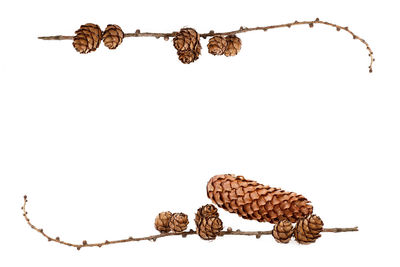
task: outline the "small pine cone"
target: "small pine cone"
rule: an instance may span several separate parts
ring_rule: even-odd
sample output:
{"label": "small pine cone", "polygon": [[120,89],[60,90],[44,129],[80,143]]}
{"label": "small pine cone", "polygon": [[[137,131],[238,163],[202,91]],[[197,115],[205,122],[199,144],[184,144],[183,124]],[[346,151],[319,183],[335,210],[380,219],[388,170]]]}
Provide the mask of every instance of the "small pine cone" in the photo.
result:
{"label": "small pine cone", "polygon": [[122,42],[124,37],[124,33],[121,28],[117,25],[111,24],[109,24],[103,33],[103,39],[104,45],[110,49],[114,49],[118,47]]}
{"label": "small pine cone", "polygon": [[189,224],[188,217],[186,214],[182,213],[174,213],[169,221],[169,226],[172,231],[177,232],[182,232],[187,229],[187,225]]}
{"label": "small pine cone", "polygon": [[237,213],[241,218],[255,220],[263,222],[277,223],[282,220],[288,220],[293,223],[300,219],[312,214],[313,208],[305,197],[292,192],[288,192],[280,189],[262,185],[254,181],[248,180],[241,176],[237,176],[229,174],[217,175],[211,178],[207,185],[207,195],[216,205],[232,213]]}
{"label": "small pine cone", "polygon": [[198,59],[201,53],[200,35],[192,28],[182,28],[176,35],[173,40],[174,47],[177,49],[178,56],[180,61],[185,64],[191,63]]}
{"label": "small pine cone", "polygon": [[199,226],[197,229],[197,233],[202,239],[207,240],[214,240],[219,234],[222,231],[223,227],[223,223],[221,219],[217,217],[210,217],[208,218],[202,218],[200,222]]}
{"label": "small pine cone", "polygon": [[226,57],[238,55],[237,54],[241,49],[241,39],[234,35],[226,36],[227,46],[224,53]]}
{"label": "small pine cone", "polygon": [[187,64],[191,63],[198,59],[193,51],[180,51],[182,52],[178,52],[178,57],[179,59],[182,63]]}
{"label": "small pine cone", "polygon": [[224,36],[213,36],[209,41],[209,42],[207,46],[208,48],[208,52],[213,55],[223,55],[227,47],[227,42]]}
{"label": "small pine cone", "polygon": [[294,229],[294,234],[296,241],[300,243],[301,244],[309,244],[314,242],[321,236],[320,232],[321,233],[323,229],[323,221],[319,217],[315,215],[311,215],[298,221]]}
{"label": "small pine cone", "polygon": [[169,222],[172,216],[172,213],[169,211],[165,212],[162,212],[157,215],[155,219],[155,223],[154,224],[156,229],[162,233],[166,233],[170,231]]}
{"label": "small pine cone", "polygon": [[174,47],[179,51],[181,51],[194,50],[196,46],[200,41],[200,36],[194,29],[190,28],[182,28],[176,35],[173,40]]}
{"label": "small pine cone", "polygon": [[84,54],[94,51],[98,48],[102,39],[102,32],[99,26],[95,24],[89,23],[86,24],[81,26],[75,33],[76,34],[73,39],[73,45],[77,52]]}
{"label": "small pine cone", "polygon": [[198,228],[202,218],[218,217],[219,216],[217,208],[213,205],[212,204],[208,204],[203,206],[198,209],[196,214],[195,215],[195,219],[196,227]]}
{"label": "small pine cone", "polygon": [[283,220],[275,224],[273,229],[272,234],[275,240],[279,243],[289,243],[290,240],[293,234],[293,227],[292,223],[287,220]]}

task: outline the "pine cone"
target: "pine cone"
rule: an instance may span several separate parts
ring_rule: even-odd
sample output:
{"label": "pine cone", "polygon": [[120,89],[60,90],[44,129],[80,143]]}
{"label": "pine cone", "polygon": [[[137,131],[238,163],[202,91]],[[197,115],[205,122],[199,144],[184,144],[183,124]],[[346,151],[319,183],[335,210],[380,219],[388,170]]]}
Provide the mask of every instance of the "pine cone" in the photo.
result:
{"label": "pine cone", "polygon": [[274,225],[274,227],[272,233],[273,236],[275,240],[279,243],[289,243],[290,240],[293,234],[293,227],[292,223],[287,220],[283,220]]}
{"label": "pine cone", "polygon": [[169,211],[165,212],[162,212],[157,215],[155,219],[155,223],[154,224],[156,229],[162,233],[166,233],[170,231],[169,222],[172,216],[172,213]]}
{"label": "pine cone", "polygon": [[212,204],[208,204],[203,206],[198,209],[196,214],[195,215],[195,219],[196,227],[198,228],[202,218],[218,217],[219,216],[217,208],[213,205]]}
{"label": "pine cone", "polygon": [[226,57],[238,55],[237,54],[241,49],[241,39],[234,35],[226,36],[227,46],[224,53]]}
{"label": "pine cone", "polygon": [[108,24],[103,34],[103,39],[104,45],[110,49],[114,49],[118,47],[122,42],[124,37],[124,33],[121,28],[117,25],[112,24]]}
{"label": "pine cone", "polygon": [[300,243],[301,244],[309,244],[315,242],[322,235],[320,234],[323,230],[323,222],[319,217],[315,215],[311,215],[298,221],[294,229],[294,234],[296,241]]}
{"label": "pine cone", "polygon": [[198,59],[198,56],[192,51],[181,51],[183,52],[178,52],[178,57],[181,62],[185,64],[188,64],[193,62]]}
{"label": "pine cone", "polygon": [[200,237],[205,240],[214,240],[219,234],[222,230],[223,228],[223,224],[221,219],[217,217],[210,217],[208,218],[202,218],[200,222],[198,229],[197,227],[197,232]]}
{"label": "pine cone", "polygon": [[191,63],[198,59],[201,52],[200,36],[194,29],[190,28],[183,28],[176,35],[173,40],[174,47],[177,49],[178,56],[180,61],[185,64]]}
{"label": "pine cone", "polygon": [[305,197],[292,192],[287,192],[278,188],[274,188],[260,184],[254,181],[247,180],[242,176],[238,176],[227,174],[225,175],[218,175],[211,178],[207,185],[207,195],[214,203],[228,211],[237,214],[245,219],[249,219],[256,220],[260,222],[265,222],[276,223],[285,219],[291,222],[295,222],[299,219],[307,216],[312,213],[313,208]]}
{"label": "pine cone", "polygon": [[186,214],[182,213],[174,213],[169,221],[169,226],[172,231],[177,232],[182,232],[187,229],[187,226],[189,222],[188,220],[188,216]]}
{"label": "pine cone", "polygon": [[227,47],[227,42],[224,36],[213,36],[209,41],[209,42],[207,46],[208,48],[208,52],[213,55],[223,55]]}
{"label": "pine cone", "polygon": [[94,51],[99,47],[102,37],[102,32],[99,26],[95,24],[89,23],[86,24],[81,26],[75,33],[76,34],[73,39],[73,45],[76,50],[77,51],[82,54],[85,54]]}

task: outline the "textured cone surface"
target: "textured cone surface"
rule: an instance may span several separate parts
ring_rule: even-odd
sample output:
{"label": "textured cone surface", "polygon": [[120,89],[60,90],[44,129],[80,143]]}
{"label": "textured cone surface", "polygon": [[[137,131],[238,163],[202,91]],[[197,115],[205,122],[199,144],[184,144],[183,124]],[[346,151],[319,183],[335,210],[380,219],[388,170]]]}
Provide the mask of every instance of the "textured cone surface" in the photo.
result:
{"label": "textured cone surface", "polygon": [[221,219],[217,217],[211,217],[207,218],[202,218],[200,222],[198,229],[197,227],[197,232],[200,237],[205,240],[214,240],[222,230],[223,228],[223,224]]}
{"label": "textured cone surface", "polygon": [[213,36],[209,41],[209,42],[207,46],[208,48],[208,52],[213,55],[223,55],[227,47],[227,42],[224,36]]}
{"label": "textured cone surface", "polygon": [[198,209],[196,214],[195,215],[195,219],[196,227],[198,228],[200,224],[202,218],[206,218],[217,217],[219,216],[217,208],[213,205],[212,204],[208,204],[203,206]]}
{"label": "textured cone surface", "polygon": [[272,233],[273,236],[276,241],[280,243],[289,243],[294,231],[293,232],[293,227],[292,223],[287,220],[283,220],[274,225],[274,227]]}
{"label": "textured cone surface", "polygon": [[226,36],[227,46],[224,53],[226,57],[237,55],[241,49],[241,39],[234,35],[232,36]]}
{"label": "textured cone surface", "polygon": [[320,233],[322,232],[323,228],[323,222],[319,217],[315,215],[311,215],[306,218],[300,219],[297,223],[294,230],[294,234],[296,241],[302,244],[309,244],[314,242],[321,236]]}
{"label": "textured cone surface", "polygon": [[165,233],[170,231],[169,222],[172,216],[172,213],[168,211],[166,212],[162,212],[157,215],[155,219],[155,223],[154,224],[156,229],[162,233]]}
{"label": "textured cone surface", "polygon": [[99,26],[95,24],[89,23],[86,24],[81,26],[75,33],[75,35],[73,39],[73,45],[76,50],[80,53],[85,54],[96,50],[99,46],[102,39],[102,32]]}
{"label": "textured cone surface", "polygon": [[174,213],[169,221],[169,226],[172,231],[177,232],[182,232],[187,229],[187,226],[189,222],[188,220],[188,216],[186,214],[182,213]]}
{"label": "textured cone surface", "polygon": [[111,24],[107,26],[103,34],[103,41],[104,45],[110,49],[114,49],[118,47],[122,42],[124,37],[124,33],[121,28],[117,25],[116,25]]}
{"label": "textured cone surface", "polygon": [[229,174],[217,175],[211,178],[207,185],[207,195],[216,205],[232,213],[237,213],[241,218],[255,220],[263,222],[277,223],[282,220],[288,220],[294,223],[299,219],[303,218],[312,213],[313,208],[305,197],[292,192],[287,192],[280,189],[262,185],[254,181],[248,180],[241,176],[237,176]]}
{"label": "textured cone surface", "polygon": [[201,53],[200,35],[192,28],[182,28],[176,35],[173,40],[174,47],[177,49],[178,58],[182,63],[187,64],[191,63],[198,59]]}

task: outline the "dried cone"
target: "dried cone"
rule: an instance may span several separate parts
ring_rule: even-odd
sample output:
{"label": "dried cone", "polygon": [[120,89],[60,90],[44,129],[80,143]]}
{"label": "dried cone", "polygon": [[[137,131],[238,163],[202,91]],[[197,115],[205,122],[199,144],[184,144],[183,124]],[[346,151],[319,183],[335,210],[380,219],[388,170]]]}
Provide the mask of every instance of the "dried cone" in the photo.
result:
{"label": "dried cone", "polygon": [[198,229],[197,227],[197,232],[200,237],[205,240],[214,240],[219,234],[222,230],[223,228],[223,224],[221,219],[217,217],[210,217],[208,218],[202,218],[200,222]]}
{"label": "dried cone", "polygon": [[226,36],[227,46],[224,53],[226,57],[238,55],[237,54],[241,49],[241,39],[234,35]]}
{"label": "dried cone", "polygon": [[203,206],[198,209],[196,214],[195,215],[195,219],[196,227],[198,228],[200,224],[202,218],[218,217],[219,216],[217,208],[213,205],[212,204],[208,204]]}
{"label": "dried cone", "polygon": [[293,227],[292,223],[287,220],[283,220],[274,225],[274,227],[272,233],[273,236],[275,240],[279,243],[289,243],[290,240],[293,234]]}
{"label": "dried cone", "polygon": [[176,35],[173,40],[174,47],[177,49],[177,53],[180,61],[185,64],[191,63],[198,59],[201,52],[200,36],[194,29],[190,28],[182,28]]}
{"label": "dried cone", "polygon": [[313,208],[305,197],[292,192],[287,192],[278,188],[268,187],[251,180],[247,180],[242,176],[236,176],[229,173],[224,175],[217,175],[211,178],[207,185],[207,195],[212,201],[220,207],[232,213],[236,213],[245,219],[249,219],[256,220],[260,222],[264,222],[277,223],[282,220],[288,220],[292,223],[312,213]]}
{"label": "dried cone", "polygon": [[320,233],[322,232],[323,228],[323,221],[319,217],[315,215],[311,215],[306,218],[300,219],[297,223],[294,230],[294,234],[296,241],[300,243],[301,244],[309,244],[314,242],[320,237],[321,237]]}
{"label": "dried cone", "polygon": [[224,36],[213,36],[209,41],[209,42],[207,46],[208,48],[208,52],[213,55],[223,55],[227,47],[227,42]]}
{"label": "dried cone", "polygon": [[124,33],[121,28],[117,25],[111,24],[109,24],[103,33],[103,39],[104,45],[110,49],[114,49],[118,47],[122,42],[124,37]]}
{"label": "dried cone", "polygon": [[95,24],[89,23],[86,24],[81,26],[75,33],[76,34],[73,39],[73,45],[76,50],[77,51],[82,54],[85,54],[96,50],[99,46],[102,39],[102,32],[99,26]]}
{"label": "dried cone", "polygon": [[182,232],[187,229],[187,226],[189,222],[188,220],[188,216],[186,214],[182,213],[174,213],[169,221],[169,226],[172,231],[177,232]]}
{"label": "dried cone", "polygon": [[172,213],[169,211],[165,211],[167,212],[162,212],[157,215],[155,219],[155,223],[154,224],[156,229],[162,233],[166,233],[170,231],[169,222],[172,216]]}

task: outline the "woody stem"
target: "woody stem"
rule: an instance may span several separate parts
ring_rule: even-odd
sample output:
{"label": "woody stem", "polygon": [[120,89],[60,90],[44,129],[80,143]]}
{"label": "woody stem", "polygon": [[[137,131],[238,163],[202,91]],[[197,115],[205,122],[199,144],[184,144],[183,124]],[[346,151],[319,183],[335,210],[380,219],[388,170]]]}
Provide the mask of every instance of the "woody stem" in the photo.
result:
{"label": "woody stem", "polygon": [[[226,32],[215,32],[211,30],[207,33],[201,33],[200,36],[204,38],[211,37],[219,35],[225,36],[230,35],[239,34],[252,31],[266,31],[271,29],[282,28],[286,27],[291,28],[292,26],[303,25],[308,25],[312,28],[316,24],[320,24],[328,26],[333,27],[338,31],[342,30],[347,32],[354,38],[352,39],[358,40],[365,45],[368,52],[370,58],[369,71],[372,72],[372,65],[375,60],[373,54],[373,52],[368,43],[353,32],[347,27],[342,26],[332,23],[319,20],[317,17],[315,20],[307,21],[296,21],[289,23],[258,27],[241,27],[237,30],[230,31]],[[137,29],[135,33],[125,33],[123,37],[148,37],[163,38],[168,41],[168,38],[176,36],[177,32],[167,33],[162,33],[142,32]],[[72,40],[75,36],[71,36],[55,35],[57,36],[48,36],[38,37],[39,39],[46,40]]]}
{"label": "woody stem", "polygon": [[[196,231],[192,230],[176,233],[177,232],[164,233],[142,237],[129,237],[124,239],[114,240],[106,240],[103,242],[93,243],[89,243],[84,239],[81,244],[72,243],[61,240],[58,236],[54,238],[45,233],[43,229],[39,228],[32,224],[27,214],[26,205],[28,200],[26,195],[24,198],[24,202],[22,207],[23,215],[28,225],[33,229],[43,235],[50,243],[51,241],[68,246],[74,247],[79,250],[83,247],[101,247],[107,245],[137,241],[141,241],[146,240],[151,241],[155,241],[159,238],[170,236],[181,236],[184,238],[189,235],[193,235],[196,234]],[[221,231],[219,236],[230,235],[239,235],[254,236],[259,239],[262,235],[271,235],[273,231],[243,231],[239,230],[233,231],[230,227],[225,231]],[[324,228],[322,232],[347,232],[358,231],[358,227],[354,227],[350,228]]]}

